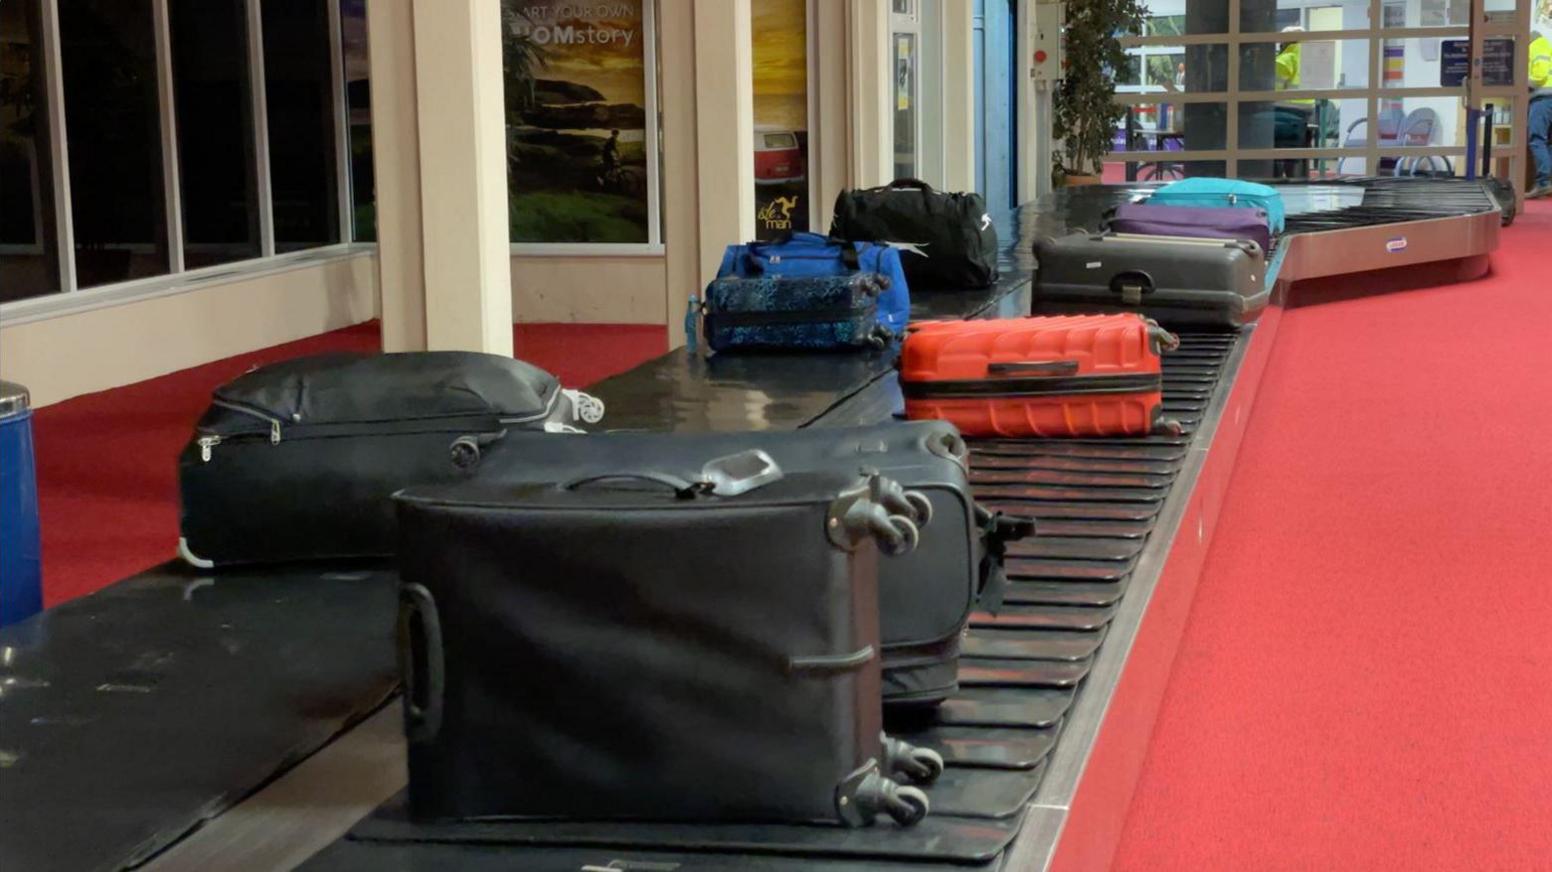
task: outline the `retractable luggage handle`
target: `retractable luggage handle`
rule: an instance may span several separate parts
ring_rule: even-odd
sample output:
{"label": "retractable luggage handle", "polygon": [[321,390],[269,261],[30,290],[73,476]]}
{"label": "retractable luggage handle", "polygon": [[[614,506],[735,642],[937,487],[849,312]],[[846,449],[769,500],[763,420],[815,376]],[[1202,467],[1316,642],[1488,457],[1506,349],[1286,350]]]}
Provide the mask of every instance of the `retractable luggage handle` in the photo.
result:
{"label": "retractable luggage handle", "polygon": [[[405,582],[399,589],[398,638],[397,650],[403,695],[403,704],[406,739],[411,742],[427,742],[435,738],[441,727],[445,678],[445,665],[439,618],[434,598],[423,585]],[[418,621],[421,630],[420,645],[413,645],[412,621]]]}

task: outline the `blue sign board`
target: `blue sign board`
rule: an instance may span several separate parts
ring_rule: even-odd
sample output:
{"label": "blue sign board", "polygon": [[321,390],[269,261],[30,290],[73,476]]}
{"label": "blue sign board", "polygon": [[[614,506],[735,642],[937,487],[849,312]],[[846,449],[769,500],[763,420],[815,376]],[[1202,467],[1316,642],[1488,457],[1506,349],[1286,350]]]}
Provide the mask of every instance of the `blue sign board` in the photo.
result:
{"label": "blue sign board", "polygon": [[[1490,86],[1508,86],[1513,84],[1514,39],[1509,38],[1484,39],[1483,48],[1482,73],[1483,84]],[[1442,40],[1440,54],[1440,85],[1444,87],[1461,86],[1468,77],[1470,70],[1470,40]]]}

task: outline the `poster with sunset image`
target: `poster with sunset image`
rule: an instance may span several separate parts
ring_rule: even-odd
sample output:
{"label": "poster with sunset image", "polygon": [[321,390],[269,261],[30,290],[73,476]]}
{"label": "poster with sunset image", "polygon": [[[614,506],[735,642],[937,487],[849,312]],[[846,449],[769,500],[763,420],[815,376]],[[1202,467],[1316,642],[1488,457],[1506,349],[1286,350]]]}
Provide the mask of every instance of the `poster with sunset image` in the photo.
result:
{"label": "poster with sunset image", "polygon": [[809,229],[810,198],[808,180],[808,96],[806,34],[806,0],[751,0],[756,228],[758,238],[766,240]]}
{"label": "poster with sunset image", "polygon": [[646,0],[580,3],[569,0],[502,0],[510,228],[512,243],[650,243],[646,122]]}

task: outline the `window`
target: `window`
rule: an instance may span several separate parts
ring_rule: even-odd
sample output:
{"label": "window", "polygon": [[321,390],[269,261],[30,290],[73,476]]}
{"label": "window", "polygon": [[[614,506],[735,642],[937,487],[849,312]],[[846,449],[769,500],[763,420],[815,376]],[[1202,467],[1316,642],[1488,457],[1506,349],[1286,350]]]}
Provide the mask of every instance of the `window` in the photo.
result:
{"label": "window", "polygon": [[75,266],[78,285],[84,288],[165,273],[170,269],[157,78],[157,45],[150,0],[59,0],[58,6],[66,131],[71,184]]}
{"label": "window", "polygon": [[0,2],[0,192],[0,303],[48,293],[59,287],[52,163],[41,56],[41,4],[28,0]]}
{"label": "window", "polygon": [[0,4],[0,282],[0,303],[17,312],[50,311],[42,298],[252,259],[349,238],[349,211],[365,212],[363,235],[371,235],[371,172],[363,0],[3,0]]}
{"label": "window", "polygon": [[327,7],[316,0],[262,0],[264,72],[276,250],[281,252],[340,241],[338,184],[336,176],[335,96],[332,91],[331,52]]}
{"label": "window", "polygon": [[246,14],[244,0],[172,0],[169,8],[175,104],[179,121],[177,132],[185,267],[192,268],[257,257],[261,254],[251,86],[248,78]]}
{"label": "window", "polygon": [[372,154],[369,66],[367,41],[365,0],[341,0],[341,30],[349,132],[348,136],[351,198],[353,217],[354,238],[359,241],[376,241],[374,170]]}
{"label": "window", "polygon": [[919,90],[918,81],[917,34],[909,32],[896,32],[892,34],[893,57],[893,80],[892,84],[894,128],[894,179],[910,178],[917,175],[918,150],[917,146]]}
{"label": "window", "polygon": [[[1116,101],[1129,109],[1116,134],[1117,153],[1110,160],[1117,182],[1123,170],[1127,178],[1165,178],[1209,172],[1246,177],[1315,178],[1359,174],[1462,173],[1465,169],[1466,134],[1465,87],[1448,72],[1466,68],[1457,44],[1470,37],[1464,0],[1240,0],[1237,33],[1229,33],[1230,5],[1169,0],[1154,0],[1141,33],[1122,37],[1130,61],[1118,79]],[[1515,98],[1511,84],[1485,80],[1484,101]],[[1483,72],[1506,66],[1494,58],[1510,54],[1489,38]]]}

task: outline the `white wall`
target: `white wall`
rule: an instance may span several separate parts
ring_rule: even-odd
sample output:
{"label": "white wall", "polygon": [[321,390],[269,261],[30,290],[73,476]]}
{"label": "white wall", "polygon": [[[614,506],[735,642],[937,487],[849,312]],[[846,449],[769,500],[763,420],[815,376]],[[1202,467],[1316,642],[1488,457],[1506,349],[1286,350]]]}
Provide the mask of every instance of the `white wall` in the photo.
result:
{"label": "white wall", "polygon": [[369,251],[330,260],[197,287],[148,299],[22,323],[0,319],[0,377],[23,384],[31,391],[33,404],[39,407],[78,395],[136,382],[212,361],[359,323],[377,317],[376,259]]}

